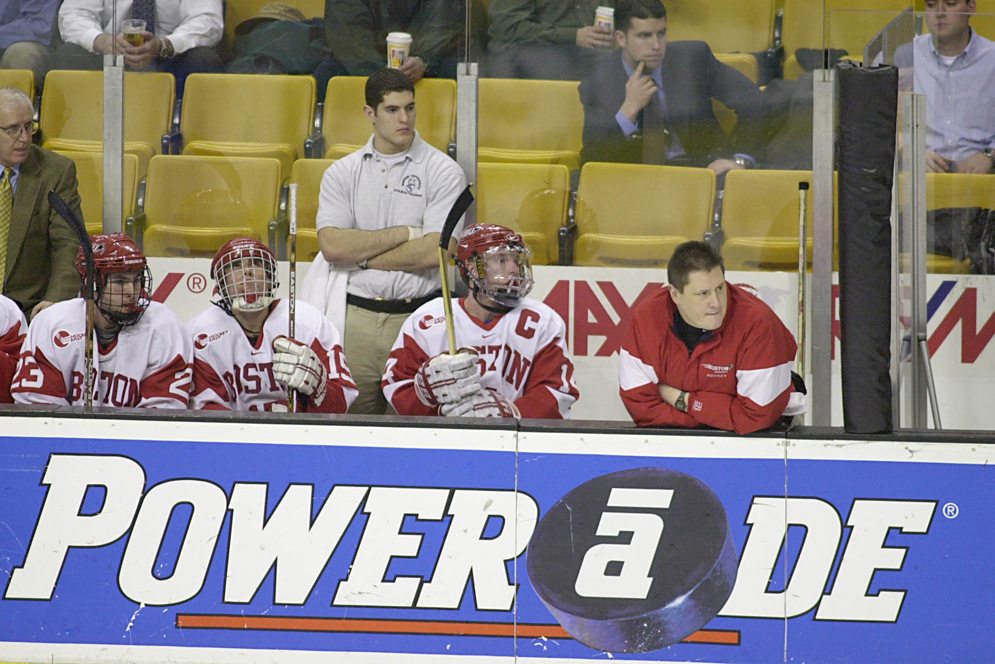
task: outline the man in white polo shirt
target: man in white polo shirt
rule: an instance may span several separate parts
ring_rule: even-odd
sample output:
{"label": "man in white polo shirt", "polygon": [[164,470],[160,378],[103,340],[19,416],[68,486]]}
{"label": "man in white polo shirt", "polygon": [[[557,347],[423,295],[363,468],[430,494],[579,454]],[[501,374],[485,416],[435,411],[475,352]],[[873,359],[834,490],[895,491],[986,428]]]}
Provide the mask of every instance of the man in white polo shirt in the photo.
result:
{"label": "man in white polo shirt", "polygon": [[404,321],[414,310],[440,294],[441,282],[438,269],[438,245],[445,218],[466,185],[464,173],[453,160],[421,139],[415,129],[414,87],[409,78],[398,70],[386,69],[371,74],[366,84],[364,113],[373,126],[373,135],[362,149],[334,163],[323,175],[316,221],[320,249],[325,259],[334,266],[358,266],[349,276],[344,346],[359,394],[349,413],[384,414],[389,407],[379,387],[387,357]]}

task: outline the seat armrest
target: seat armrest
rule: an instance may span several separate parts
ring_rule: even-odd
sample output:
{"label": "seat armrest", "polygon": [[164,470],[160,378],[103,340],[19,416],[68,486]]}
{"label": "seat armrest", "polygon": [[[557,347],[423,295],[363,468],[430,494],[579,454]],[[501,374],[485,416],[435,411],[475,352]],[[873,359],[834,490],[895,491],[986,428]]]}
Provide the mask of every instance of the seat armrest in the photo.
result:
{"label": "seat armrest", "polygon": [[170,131],[162,136],[161,143],[161,151],[163,155],[180,154],[182,150],[182,134],[180,130],[180,124],[182,103],[182,99],[177,99],[174,104],[173,114]]}
{"label": "seat armrest", "polygon": [[566,224],[558,229],[558,237],[559,265],[564,266],[573,265],[574,257],[574,245],[576,240],[577,228],[575,217],[577,195],[576,191],[571,191],[570,194],[568,208],[568,216]]}
{"label": "seat armrest", "polygon": [[133,216],[129,216],[125,221],[125,233],[133,240],[140,250],[143,250],[143,238],[147,222],[147,218],[143,211]]}

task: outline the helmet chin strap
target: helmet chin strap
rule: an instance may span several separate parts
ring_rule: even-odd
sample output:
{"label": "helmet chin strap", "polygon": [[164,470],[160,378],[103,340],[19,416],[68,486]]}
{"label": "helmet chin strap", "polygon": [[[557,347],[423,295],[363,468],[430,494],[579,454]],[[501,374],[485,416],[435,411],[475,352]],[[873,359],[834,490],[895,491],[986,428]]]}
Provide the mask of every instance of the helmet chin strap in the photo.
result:
{"label": "helmet chin strap", "polygon": [[[506,314],[513,310],[514,307],[494,303],[494,305],[489,305],[484,303],[479,296],[481,295],[481,289],[475,286],[473,295],[476,303],[486,310],[492,313],[499,314]],[[490,298],[485,295],[483,297],[492,302],[494,301]]]}

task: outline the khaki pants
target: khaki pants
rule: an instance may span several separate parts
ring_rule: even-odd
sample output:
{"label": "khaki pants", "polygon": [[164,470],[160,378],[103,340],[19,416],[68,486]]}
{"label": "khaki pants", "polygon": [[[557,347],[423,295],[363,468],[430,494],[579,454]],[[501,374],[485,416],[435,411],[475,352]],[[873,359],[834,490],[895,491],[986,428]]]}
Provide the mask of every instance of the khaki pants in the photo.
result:
{"label": "khaki pants", "polygon": [[347,305],[344,341],[344,353],[353,379],[359,391],[359,395],[350,408],[348,413],[365,414],[396,414],[382,394],[381,383],[389,353],[400,332],[401,327],[411,314],[392,314],[372,312],[353,305]]}
{"label": "khaki pants", "polygon": [[6,50],[0,52],[0,69],[25,69],[33,71],[36,91],[41,88],[48,68],[48,63],[51,53],[49,47],[33,42],[18,42],[10,45]]}

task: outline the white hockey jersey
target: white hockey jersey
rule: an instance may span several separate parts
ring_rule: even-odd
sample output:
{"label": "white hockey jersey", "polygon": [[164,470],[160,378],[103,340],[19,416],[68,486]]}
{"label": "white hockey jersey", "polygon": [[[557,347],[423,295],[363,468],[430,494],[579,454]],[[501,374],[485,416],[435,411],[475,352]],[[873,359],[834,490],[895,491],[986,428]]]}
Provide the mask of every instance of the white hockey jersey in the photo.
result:
{"label": "white hockey jersey", "polygon": [[28,326],[25,316],[17,305],[6,296],[0,295],[0,403],[14,403],[9,389],[14,376],[20,351]]}
{"label": "white hockey jersey", "polygon": [[[524,418],[569,418],[571,405],[580,397],[573,378],[574,368],[565,343],[566,327],[559,315],[548,306],[536,300],[525,299],[513,310],[485,324],[468,314],[462,299],[453,303],[456,341],[459,347],[471,347],[478,353],[482,387],[494,390],[515,403]],[[400,415],[437,415],[437,409],[424,405],[416,395],[413,382],[416,372],[425,361],[448,350],[448,346],[443,299],[439,298],[425,304],[413,313],[404,324],[389,356],[382,385],[385,396]]]}
{"label": "white hockey jersey", "polygon": [[[186,327],[194,346],[194,385],[190,408],[266,411],[287,409],[287,389],[275,380],[272,365],[274,338],[288,335],[289,305],[285,299],[274,302],[255,345],[251,343],[235,318],[216,306],[202,312],[188,322]],[[298,407],[301,412],[345,413],[358,394],[345,360],[340,335],[332,323],[313,306],[300,300],[296,302],[295,339],[307,345],[318,355],[328,372],[326,395],[321,404],[316,405],[303,395],[299,395]]]}
{"label": "white hockey jersey", "polygon": [[[116,339],[106,348],[100,348],[94,332],[93,385],[93,404],[101,406],[185,409],[188,404],[192,370],[192,343],[175,314],[163,304],[152,302],[137,324],[121,329]],[[15,378],[11,388],[15,403],[38,404],[79,405],[83,403],[83,381],[85,361],[85,302],[81,297],[55,304],[39,313],[32,322],[22,348]]]}

